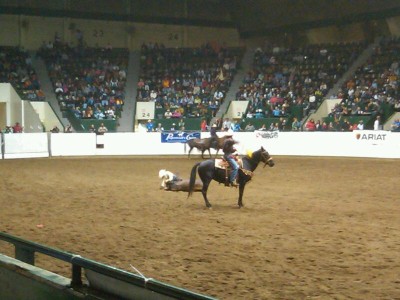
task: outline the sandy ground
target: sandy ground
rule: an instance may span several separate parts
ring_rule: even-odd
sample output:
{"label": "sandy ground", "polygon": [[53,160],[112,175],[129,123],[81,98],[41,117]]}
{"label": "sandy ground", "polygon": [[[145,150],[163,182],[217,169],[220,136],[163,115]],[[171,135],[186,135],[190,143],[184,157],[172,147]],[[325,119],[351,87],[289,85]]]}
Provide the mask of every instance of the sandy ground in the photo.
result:
{"label": "sandy ground", "polygon": [[[109,157],[105,158],[59,158],[8,160],[0,161],[1,186],[0,201],[0,230],[30,240],[80,255],[131,272],[130,263],[145,275],[174,285],[222,299],[400,299],[400,243],[399,160],[287,157],[275,157],[276,167],[257,168],[253,181],[246,186],[243,209],[237,209],[237,189],[225,187],[214,182],[210,186],[209,197],[214,209],[206,209],[201,194],[196,192],[190,199],[184,192],[167,192],[159,189],[158,170],[164,168],[187,178],[192,167],[200,158]],[[37,265],[69,277],[70,273],[69,265],[38,254]],[[13,256],[12,246],[0,241],[0,252]]]}

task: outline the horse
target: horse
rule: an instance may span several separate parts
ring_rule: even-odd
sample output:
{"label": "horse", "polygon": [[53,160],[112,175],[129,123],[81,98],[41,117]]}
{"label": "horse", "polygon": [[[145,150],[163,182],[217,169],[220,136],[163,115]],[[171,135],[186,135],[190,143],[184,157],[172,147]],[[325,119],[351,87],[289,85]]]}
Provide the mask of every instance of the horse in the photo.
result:
{"label": "horse", "polygon": [[212,145],[211,140],[212,142],[211,136],[210,138],[206,138],[200,139],[202,138],[197,138],[191,139],[187,141],[187,144],[190,148],[188,154],[188,158],[190,158],[190,154],[194,147],[201,151],[201,156],[204,160],[204,153],[207,149],[208,150],[210,158],[212,157],[211,155],[210,148],[212,148],[216,150],[216,157],[218,154],[219,150],[223,148],[224,141],[230,136],[224,136],[222,137],[217,137],[217,143]]}
{"label": "horse", "polygon": [[[187,179],[182,179],[184,180],[173,182],[171,182],[167,183],[167,189],[164,190],[168,191],[172,191],[176,192],[180,191],[187,192],[189,191],[189,182],[191,182]],[[202,183],[200,180],[196,180],[195,183],[193,190],[195,192],[201,192],[202,188]]]}
{"label": "horse", "polygon": [[[207,190],[212,180],[228,185],[229,172],[225,169],[216,166],[216,159],[209,159],[195,164],[191,171],[189,186],[188,198],[193,194],[196,177],[196,170],[198,169],[199,176],[203,184],[202,191],[201,190],[207,208],[211,208],[211,205],[207,197]],[[251,180],[254,172],[260,162],[264,162],[264,168],[268,163],[269,167],[273,167],[275,163],[269,153],[262,147],[260,149],[242,158],[242,166],[239,170],[238,174],[239,192],[238,204],[239,208],[243,207],[243,202],[242,202],[244,190],[246,183]]]}

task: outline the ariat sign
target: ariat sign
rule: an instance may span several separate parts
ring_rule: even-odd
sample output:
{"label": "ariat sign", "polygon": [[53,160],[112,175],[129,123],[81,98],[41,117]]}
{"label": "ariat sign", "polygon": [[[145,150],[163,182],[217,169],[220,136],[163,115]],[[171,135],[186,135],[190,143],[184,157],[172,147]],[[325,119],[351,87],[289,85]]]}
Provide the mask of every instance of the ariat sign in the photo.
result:
{"label": "ariat sign", "polygon": [[377,141],[385,141],[386,139],[387,134],[385,133],[376,134],[372,133],[357,133],[356,136],[357,139],[360,140]]}

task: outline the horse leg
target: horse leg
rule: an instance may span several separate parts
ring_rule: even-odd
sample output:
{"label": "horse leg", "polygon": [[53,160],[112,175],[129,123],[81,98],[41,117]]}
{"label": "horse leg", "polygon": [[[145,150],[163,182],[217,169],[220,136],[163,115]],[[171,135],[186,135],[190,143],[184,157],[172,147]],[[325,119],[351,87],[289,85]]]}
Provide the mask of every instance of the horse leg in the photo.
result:
{"label": "horse leg", "polygon": [[212,206],[208,200],[207,196],[207,192],[209,185],[211,181],[212,180],[206,180],[208,181],[203,181],[203,186],[201,191],[205,202],[205,204],[207,208],[211,208]]}
{"label": "horse leg", "polygon": [[188,152],[188,158],[190,158],[190,154],[193,148],[194,147],[190,147],[189,151]]}
{"label": "horse leg", "polygon": [[242,208],[244,206],[242,201],[244,192],[245,184],[246,183],[240,183],[239,186],[239,193],[238,204],[239,208]]}
{"label": "horse leg", "polygon": [[211,151],[210,153],[210,148],[208,148],[208,150],[210,158],[212,158]]}

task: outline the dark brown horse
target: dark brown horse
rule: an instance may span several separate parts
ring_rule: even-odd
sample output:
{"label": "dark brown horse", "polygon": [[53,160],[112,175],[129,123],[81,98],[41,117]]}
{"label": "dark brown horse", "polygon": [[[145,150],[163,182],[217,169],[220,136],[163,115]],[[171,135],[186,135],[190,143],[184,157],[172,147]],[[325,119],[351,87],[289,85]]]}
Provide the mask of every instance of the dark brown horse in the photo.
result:
{"label": "dark brown horse", "polygon": [[217,142],[214,144],[212,144],[212,140],[211,137],[209,138],[198,139],[198,138],[187,140],[187,145],[189,146],[188,157],[189,158],[190,158],[190,154],[194,147],[201,151],[201,157],[204,158],[204,153],[207,149],[208,150],[210,158],[212,157],[211,154],[210,149],[212,148],[216,150],[216,157],[218,154],[219,150],[223,148],[224,140],[230,136],[228,135],[225,136],[217,138]]}
{"label": "dark brown horse", "polygon": [[[190,179],[188,197],[191,196],[195,186],[196,176],[196,171],[198,171],[199,176],[203,184],[202,193],[205,203],[208,208],[212,208],[207,196],[207,192],[210,182],[214,180],[220,183],[226,183],[229,176],[225,169],[217,168],[215,165],[215,159],[209,159],[195,164],[192,169]],[[238,205],[240,209],[243,205],[242,200],[245,186],[247,182],[251,180],[254,171],[260,162],[264,162],[264,168],[267,164],[272,168],[274,165],[274,161],[267,151],[262,147],[258,150],[253,152],[253,153],[242,158],[243,164],[243,168],[239,169],[238,177],[239,189]]]}
{"label": "dark brown horse", "polygon": [[[189,190],[189,181],[188,179],[184,179],[180,181],[172,182],[167,183],[167,191],[173,191],[177,192],[179,191],[188,192]],[[202,183],[200,180],[196,180],[195,183],[193,190],[193,192],[201,192],[202,188]]]}

